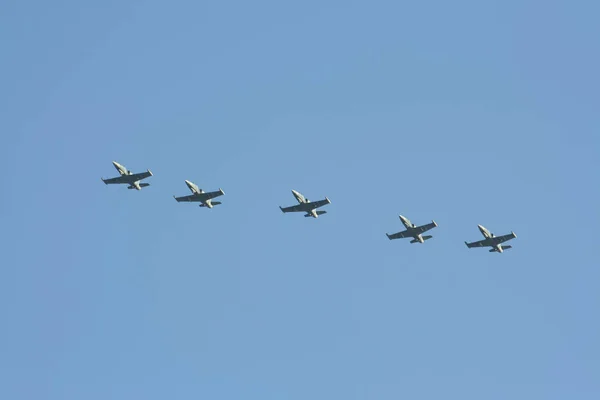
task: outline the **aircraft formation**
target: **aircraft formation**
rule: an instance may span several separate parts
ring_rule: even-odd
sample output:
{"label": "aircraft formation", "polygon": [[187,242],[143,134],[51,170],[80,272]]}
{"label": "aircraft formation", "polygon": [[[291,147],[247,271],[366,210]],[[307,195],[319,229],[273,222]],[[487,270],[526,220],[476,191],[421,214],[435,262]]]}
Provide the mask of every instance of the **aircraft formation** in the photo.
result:
{"label": "aircraft formation", "polygon": [[[114,178],[100,179],[106,184],[128,184],[127,188],[139,190],[151,184],[140,182],[145,179],[154,175],[149,169],[145,172],[137,173],[130,172],[126,167],[113,160],[114,166],[121,175]],[[435,221],[421,226],[417,226],[401,214],[399,217],[406,230],[391,234],[385,233],[389,240],[404,238],[412,238],[409,243],[423,243],[433,236],[422,234],[438,226]],[[311,201],[296,190],[291,191],[299,204],[287,207],[279,207],[283,213],[296,212],[303,212],[305,217],[319,218],[318,216],[326,213],[326,211],[317,209],[332,203],[326,196],[324,200]],[[177,202],[199,202],[200,207],[212,208],[222,203],[218,201],[213,201],[214,198],[224,195],[224,191],[220,187],[217,191],[205,192],[188,179],[184,181],[192,193],[191,195],[177,197],[173,196]],[[513,246],[501,244],[517,237],[514,232],[504,235],[496,236],[483,226],[477,225],[485,239],[469,243],[465,240],[465,244],[468,248],[481,247],[491,247],[490,252],[501,253]]]}

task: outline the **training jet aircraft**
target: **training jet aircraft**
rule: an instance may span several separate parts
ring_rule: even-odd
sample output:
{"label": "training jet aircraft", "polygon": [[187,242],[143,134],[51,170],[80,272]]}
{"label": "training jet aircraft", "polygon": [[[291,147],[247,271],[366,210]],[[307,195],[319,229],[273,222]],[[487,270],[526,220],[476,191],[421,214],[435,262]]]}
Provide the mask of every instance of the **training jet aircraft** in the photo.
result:
{"label": "training jet aircraft", "polygon": [[135,174],[130,171],[125,167],[113,160],[113,164],[120,174],[120,176],[118,177],[107,179],[101,178],[105,184],[128,184],[128,189],[132,189],[141,190],[142,187],[146,187],[150,185],[149,183],[140,183],[140,181],[153,175],[151,171],[144,172]]}
{"label": "training jet aircraft", "polygon": [[211,201],[213,198],[224,195],[224,193],[222,189],[212,192],[205,192],[201,189],[195,184],[187,180],[184,181],[192,193],[191,195],[178,197],[173,196],[177,202],[201,202],[200,207],[204,207],[213,208],[213,206],[221,204],[221,202],[215,201]]}
{"label": "training jet aircraft", "polygon": [[425,232],[438,226],[436,222],[432,220],[432,222],[418,227],[405,217],[399,214],[399,218],[406,228],[406,230],[401,232],[396,233],[391,235],[386,233],[387,237],[391,240],[395,239],[412,237],[414,239],[409,242],[412,243],[425,243],[423,242],[433,237],[430,235],[422,236],[421,234]]}
{"label": "training jet aircraft", "polygon": [[485,247],[489,246],[493,248],[488,251],[502,253],[504,250],[512,248],[510,245],[504,246],[500,244],[507,241],[517,237],[514,231],[506,235],[496,237],[494,234],[489,232],[486,228],[479,224],[478,227],[485,239],[483,240],[470,243],[465,242],[468,248],[477,247]]}
{"label": "training jet aircraft", "polygon": [[301,194],[295,190],[292,190],[292,193],[297,200],[299,204],[297,205],[283,208],[279,206],[283,213],[292,212],[305,212],[305,217],[309,217],[318,218],[318,216],[326,213],[326,211],[317,211],[316,209],[331,203],[327,197],[323,200],[311,202]]}

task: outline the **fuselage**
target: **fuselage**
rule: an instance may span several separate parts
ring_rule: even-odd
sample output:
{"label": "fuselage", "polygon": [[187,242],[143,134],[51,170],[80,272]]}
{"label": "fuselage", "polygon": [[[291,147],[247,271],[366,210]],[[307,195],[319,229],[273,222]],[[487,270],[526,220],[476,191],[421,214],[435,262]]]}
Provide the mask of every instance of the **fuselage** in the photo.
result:
{"label": "fuselage", "polygon": [[480,231],[485,238],[493,238],[494,236],[491,232],[481,225],[478,225],[478,227]]}
{"label": "fuselage", "polygon": [[131,176],[134,174],[130,171],[124,166],[115,161],[112,162],[114,166],[130,185],[131,187],[136,189],[137,190],[141,190],[141,186],[139,184],[139,180],[134,180],[132,179],[128,180],[127,177]]}
{"label": "fuselage", "polygon": [[401,215],[400,214],[399,218],[406,228],[409,234],[411,234],[413,238],[417,241],[424,244],[424,240],[421,234],[412,234],[412,233],[416,227],[416,225],[412,223],[409,219]]}

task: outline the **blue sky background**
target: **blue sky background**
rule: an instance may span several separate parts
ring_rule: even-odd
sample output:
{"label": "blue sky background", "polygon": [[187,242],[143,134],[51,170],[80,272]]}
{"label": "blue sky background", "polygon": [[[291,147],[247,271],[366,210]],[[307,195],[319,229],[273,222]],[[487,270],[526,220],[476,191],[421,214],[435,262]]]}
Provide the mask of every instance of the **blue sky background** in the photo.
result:
{"label": "blue sky background", "polygon": [[[597,234],[600,198],[598,3],[593,1],[315,1],[293,2],[271,1],[7,1],[0,12],[0,119],[2,123],[0,221],[0,397],[8,399],[390,399],[597,399],[600,395],[599,260]],[[398,213],[419,224],[437,220],[434,238],[423,245],[387,240],[384,234],[402,230]],[[114,159],[136,172],[152,169],[151,186],[139,192],[102,184],[100,177],[115,177]],[[329,196],[328,214],[316,220],[279,212],[278,206],[293,205],[292,188],[315,200]],[[184,178],[207,190],[224,189],[223,205],[210,210],[175,202],[171,196],[187,194]],[[480,240],[479,223],[497,234],[518,233],[512,249],[501,255],[464,247],[464,240]]]}

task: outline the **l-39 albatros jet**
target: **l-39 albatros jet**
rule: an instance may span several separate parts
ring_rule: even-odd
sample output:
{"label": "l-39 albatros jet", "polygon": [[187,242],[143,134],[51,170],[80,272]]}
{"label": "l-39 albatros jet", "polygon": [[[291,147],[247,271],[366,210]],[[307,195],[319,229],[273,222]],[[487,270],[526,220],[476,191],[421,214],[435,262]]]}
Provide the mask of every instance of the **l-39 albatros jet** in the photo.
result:
{"label": "l-39 albatros jet", "polygon": [[493,247],[488,252],[496,252],[501,253],[505,250],[513,247],[509,245],[504,246],[500,244],[517,237],[513,231],[509,234],[501,236],[496,236],[484,227],[482,225],[478,225],[478,227],[485,239],[478,241],[470,243],[465,242],[468,248],[479,247]]}
{"label": "l-39 albatros jet", "polygon": [[200,207],[205,207],[212,208],[217,205],[221,204],[221,202],[210,200],[216,197],[224,195],[224,193],[222,189],[212,192],[205,192],[201,189],[195,184],[187,180],[184,181],[192,193],[191,195],[178,197],[173,196],[177,202],[201,202]]}
{"label": "l-39 albatros jet", "polygon": [[281,211],[284,213],[293,212],[305,212],[305,217],[309,217],[318,218],[318,216],[326,213],[326,211],[317,211],[316,209],[331,203],[331,202],[327,197],[323,200],[311,202],[296,190],[292,190],[292,193],[297,200],[299,204],[297,205],[283,208],[280,206]]}
{"label": "l-39 albatros jet", "polygon": [[412,237],[414,239],[409,242],[412,243],[425,243],[423,242],[433,237],[430,235],[422,236],[421,234],[425,232],[438,226],[436,222],[432,220],[432,222],[421,226],[417,226],[413,224],[404,216],[400,215],[399,218],[406,228],[406,230],[401,232],[396,233],[391,235],[386,233],[387,237],[391,240],[395,239]]}
{"label": "l-39 albatros jet", "polygon": [[112,162],[114,166],[121,175],[118,177],[107,179],[101,178],[105,184],[128,184],[128,189],[132,189],[141,190],[142,187],[146,187],[150,185],[149,183],[140,183],[140,181],[153,175],[149,169],[145,172],[135,174],[130,171],[125,167],[115,161]]}

